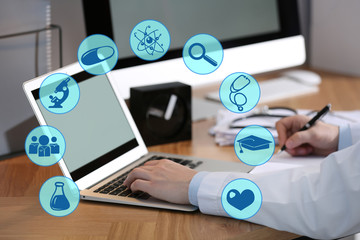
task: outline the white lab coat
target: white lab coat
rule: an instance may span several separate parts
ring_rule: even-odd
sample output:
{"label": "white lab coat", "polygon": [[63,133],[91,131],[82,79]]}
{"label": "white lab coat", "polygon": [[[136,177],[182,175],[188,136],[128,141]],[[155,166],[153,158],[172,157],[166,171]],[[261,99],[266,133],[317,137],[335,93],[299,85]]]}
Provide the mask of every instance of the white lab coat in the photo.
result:
{"label": "white lab coat", "polygon": [[197,202],[202,213],[215,215],[228,216],[221,205],[221,194],[224,187],[231,181],[238,178],[248,178],[257,184],[262,192],[263,200],[262,206],[256,215],[248,219],[248,221],[268,226],[276,229],[320,239],[331,239],[349,235],[360,232],[360,125],[349,127],[351,134],[349,141],[352,145],[327,156],[320,165],[298,168],[256,175],[241,173],[207,173],[202,179],[198,187]]}

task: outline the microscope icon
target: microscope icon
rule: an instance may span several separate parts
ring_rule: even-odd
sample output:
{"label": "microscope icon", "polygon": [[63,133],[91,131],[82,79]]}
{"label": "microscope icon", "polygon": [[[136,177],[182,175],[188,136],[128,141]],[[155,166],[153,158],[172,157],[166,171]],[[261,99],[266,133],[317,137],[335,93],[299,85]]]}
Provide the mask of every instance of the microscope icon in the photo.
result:
{"label": "microscope icon", "polygon": [[50,95],[49,98],[50,98],[52,103],[54,103],[54,105],[53,106],[49,106],[49,108],[63,108],[63,106],[61,104],[68,98],[69,94],[68,82],[70,81],[70,78],[68,77],[59,84],[58,85],[55,89],[54,93],[62,92],[63,94],[63,95],[60,100],[57,96]]}
{"label": "microscope icon", "polygon": [[231,102],[232,103],[237,106],[237,107],[239,111],[243,111],[243,107],[247,102],[247,98],[241,91],[250,84],[250,79],[246,76],[242,74],[243,75],[238,76],[232,83],[230,87],[230,91],[229,98]]}

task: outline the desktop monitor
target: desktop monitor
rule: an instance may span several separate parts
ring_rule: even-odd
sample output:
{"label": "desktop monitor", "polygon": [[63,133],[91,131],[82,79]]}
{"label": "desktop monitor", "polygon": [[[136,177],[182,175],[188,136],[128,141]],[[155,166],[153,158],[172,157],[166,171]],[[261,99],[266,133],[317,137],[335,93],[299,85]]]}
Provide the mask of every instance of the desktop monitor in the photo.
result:
{"label": "desktop monitor", "polygon": [[[305,47],[304,38],[300,33],[297,4],[297,0],[229,0],[225,1],[211,0],[149,0],[145,1],[141,0],[122,1],[118,0],[83,0],[83,5],[87,35],[104,34],[113,39],[117,45],[119,52],[119,60],[113,72],[114,77],[118,80],[118,88],[123,98],[129,98],[130,87],[178,81],[188,84],[194,87],[215,82],[220,82],[228,75],[235,72],[245,72],[253,74],[271,71],[303,64],[305,60]],[[129,40],[130,34],[134,26],[145,19],[152,19],[162,22],[170,32],[171,44],[168,52],[161,59],[154,61],[148,61],[138,58],[131,50]],[[198,75],[187,68],[182,58],[182,49],[187,40],[198,33],[205,33],[215,36],[221,43],[224,50],[224,58],[222,64],[215,72],[205,75]]]}

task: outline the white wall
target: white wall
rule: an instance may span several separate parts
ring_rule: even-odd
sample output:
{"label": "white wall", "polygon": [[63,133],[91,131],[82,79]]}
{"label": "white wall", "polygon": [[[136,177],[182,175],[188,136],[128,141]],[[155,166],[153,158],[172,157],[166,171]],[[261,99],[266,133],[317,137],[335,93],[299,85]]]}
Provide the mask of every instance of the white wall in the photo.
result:
{"label": "white wall", "polygon": [[[5,154],[23,149],[25,138],[27,133],[36,122],[32,119],[33,113],[22,90],[22,83],[27,80],[32,79],[35,75],[35,34],[26,35],[0,39],[0,116],[0,155]],[[1,0],[0,15],[0,36],[38,29],[46,27],[46,10],[49,0],[34,0],[30,1],[16,0]],[[47,68],[46,63],[45,40],[45,33],[39,34],[39,66],[38,68],[40,73],[45,73]]]}
{"label": "white wall", "polygon": [[311,24],[311,65],[318,69],[322,69],[351,75],[360,76],[360,50],[359,46],[360,38],[360,16],[359,12],[360,8],[360,0],[344,0],[340,1],[336,0],[317,0],[312,2]]}
{"label": "white wall", "polygon": [[[78,47],[82,41],[86,37],[85,28],[84,17],[82,7],[82,0],[51,0],[51,7],[52,23],[56,24],[61,26],[63,33],[63,64],[67,65],[77,61],[77,53]],[[58,55],[58,47],[57,34],[53,38],[53,68],[59,68]]]}
{"label": "white wall", "polygon": [[[1,85],[0,90],[0,156],[5,154],[12,153],[23,150],[26,136],[34,127],[38,125],[33,113],[22,89],[22,83],[35,77],[35,34],[7,39],[0,39],[0,81]],[[1,0],[0,15],[0,36],[23,31],[27,31],[45,27],[46,23],[46,7],[51,1],[51,7],[52,23],[60,25],[63,31],[63,50],[64,66],[77,61],[76,55],[78,46],[85,37],[85,30],[81,0],[33,0],[29,1],[19,0]],[[40,42],[39,57],[39,74],[43,74],[47,72],[45,41],[45,34],[41,33],[39,38]],[[59,68],[58,37],[57,32],[53,30],[52,43],[52,70]]]}

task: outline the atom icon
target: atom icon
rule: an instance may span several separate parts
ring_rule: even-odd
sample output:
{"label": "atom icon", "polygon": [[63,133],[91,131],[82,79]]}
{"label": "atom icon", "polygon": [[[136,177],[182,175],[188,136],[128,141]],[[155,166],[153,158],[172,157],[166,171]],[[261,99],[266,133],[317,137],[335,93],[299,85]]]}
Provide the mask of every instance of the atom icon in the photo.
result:
{"label": "atom icon", "polygon": [[[134,35],[139,41],[139,43],[137,46],[137,50],[140,51],[144,51],[144,50],[150,55],[154,55],[154,52],[162,53],[165,51],[163,47],[163,45],[158,42],[162,34],[157,35],[156,32],[160,30],[158,29],[157,29],[149,33],[147,32],[151,27],[149,24],[145,29],[144,31],[137,29],[138,32],[135,32]],[[139,31],[142,35],[142,37],[138,37],[137,34]]]}

